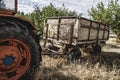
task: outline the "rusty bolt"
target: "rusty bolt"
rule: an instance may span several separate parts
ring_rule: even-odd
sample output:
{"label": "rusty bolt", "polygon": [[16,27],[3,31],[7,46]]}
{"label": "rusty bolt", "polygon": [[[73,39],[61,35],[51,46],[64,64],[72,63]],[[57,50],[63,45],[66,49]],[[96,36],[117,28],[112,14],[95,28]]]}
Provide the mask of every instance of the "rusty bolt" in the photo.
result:
{"label": "rusty bolt", "polygon": [[5,54],[6,58],[8,55],[9,54]]}
{"label": "rusty bolt", "polygon": [[0,59],[3,60],[3,58]]}

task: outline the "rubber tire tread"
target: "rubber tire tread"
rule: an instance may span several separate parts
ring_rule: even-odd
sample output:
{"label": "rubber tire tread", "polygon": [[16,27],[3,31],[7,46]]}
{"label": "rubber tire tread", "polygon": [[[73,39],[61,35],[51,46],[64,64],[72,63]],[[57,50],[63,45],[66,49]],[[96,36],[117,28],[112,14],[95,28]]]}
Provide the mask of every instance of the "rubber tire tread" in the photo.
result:
{"label": "rubber tire tread", "polygon": [[34,75],[36,70],[39,66],[39,62],[40,64],[39,60],[40,56],[39,58],[41,52],[39,48],[40,48],[33,38],[29,33],[24,31],[25,30],[21,30],[18,28],[6,25],[7,26],[1,26],[0,29],[0,37],[1,41],[3,39],[16,39],[21,41],[25,43],[28,47],[30,51],[31,55],[31,60],[30,65],[27,71],[26,72],[19,80],[34,80],[34,76],[36,75]]}
{"label": "rubber tire tread", "polygon": [[71,61],[80,59],[81,55],[81,54],[80,50],[77,49],[73,49],[73,51],[72,49],[68,55],[68,59],[71,60]]}
{"label": "rubber tire tread", "polygon": [[101,46],[97,44],[93,47],[94,53],[92,54],[96,55],[100,53],[101,53]]}

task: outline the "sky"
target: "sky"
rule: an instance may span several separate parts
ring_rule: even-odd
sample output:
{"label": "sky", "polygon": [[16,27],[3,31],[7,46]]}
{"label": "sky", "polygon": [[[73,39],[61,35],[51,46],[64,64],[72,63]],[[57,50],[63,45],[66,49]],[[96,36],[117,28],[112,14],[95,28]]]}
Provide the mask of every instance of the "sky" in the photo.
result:
{"label": "sky", "polygon": [[62,6],[63,3],[67,9],[68,7],[69,10],[73,10],[77,11],[78,14],[82,13],[83,15],[81,16],[88,18],[89,17],[88,14],[88,9],[90,9],[93,5],[94,7],[98,4],[96,3],[103,2],[106,7],[107,5],[110,0],[19,0],[19,6],[18,10],[21,11],[26,12],[24,13],[29,13],[33,11],[34,10],[33,6],[36,4],[38,4],[40,7],[41,8],[50,4],[51,3],[53,3],[54,6],[58,7]]}

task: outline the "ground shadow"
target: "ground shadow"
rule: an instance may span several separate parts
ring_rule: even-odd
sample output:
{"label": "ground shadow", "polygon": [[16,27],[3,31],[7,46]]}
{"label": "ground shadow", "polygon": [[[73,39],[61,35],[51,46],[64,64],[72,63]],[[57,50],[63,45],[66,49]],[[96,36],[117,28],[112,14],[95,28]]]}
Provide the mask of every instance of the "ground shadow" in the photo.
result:
{"label": "ground shadow", "polygon": [[[68,76],[67,76],[60,72],[59,73],[57,69],[43,67],[43,68],[40,69],[39,76],[38,80],[78,80],[80,79],[72,75]],[[41,73],[41,71],[42,71],[42,72]]]}
{"label": "ground shadow", "polygon": [[90,57],[83,57],[81,60],[82,63],[88,62],[93,65],[97,64],[98,63],[101,65],[105,65],[110,68],[111,68],[115,67],[120,69],[120,53],[112,52],[102,52],[101,54],[89,56]]}

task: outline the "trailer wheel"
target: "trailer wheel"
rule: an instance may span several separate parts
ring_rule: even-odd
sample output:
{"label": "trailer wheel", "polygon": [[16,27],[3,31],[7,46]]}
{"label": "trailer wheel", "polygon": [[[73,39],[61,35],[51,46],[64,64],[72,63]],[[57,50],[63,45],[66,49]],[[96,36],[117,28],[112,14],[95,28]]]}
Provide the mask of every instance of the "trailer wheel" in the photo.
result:
{"label": "trailer wheel", "polygon": [[93,53],[94,55],[100,53],[101,53],[101,46],[99,44],[95,44],[97,45],[93,46],[93,50],[94,52]]}
{"label": "trailer wheel", "polygon": [[2,26],[4,27],[0,27],[0,79],[3,80],[19,80],[17,79],[22,80],[35,80],[33,79],[35,75],[34,74],[35,69],[39,66],[40,58],[40,52],[42,52],[38,50],[40,50],[40,46],[38,46],[38,45],[33,38],[29,33],[24,31],[25,30],[19,30],[14,27],[8,26]]}
{"label": "trailer wheel", "polygon": [[81,55],[81,51],[77,49],[73,49],[73,51],[72,49],[68,55],[68,60],[74,61],[75,59],[75,61],[79,59],[80,59]]}

